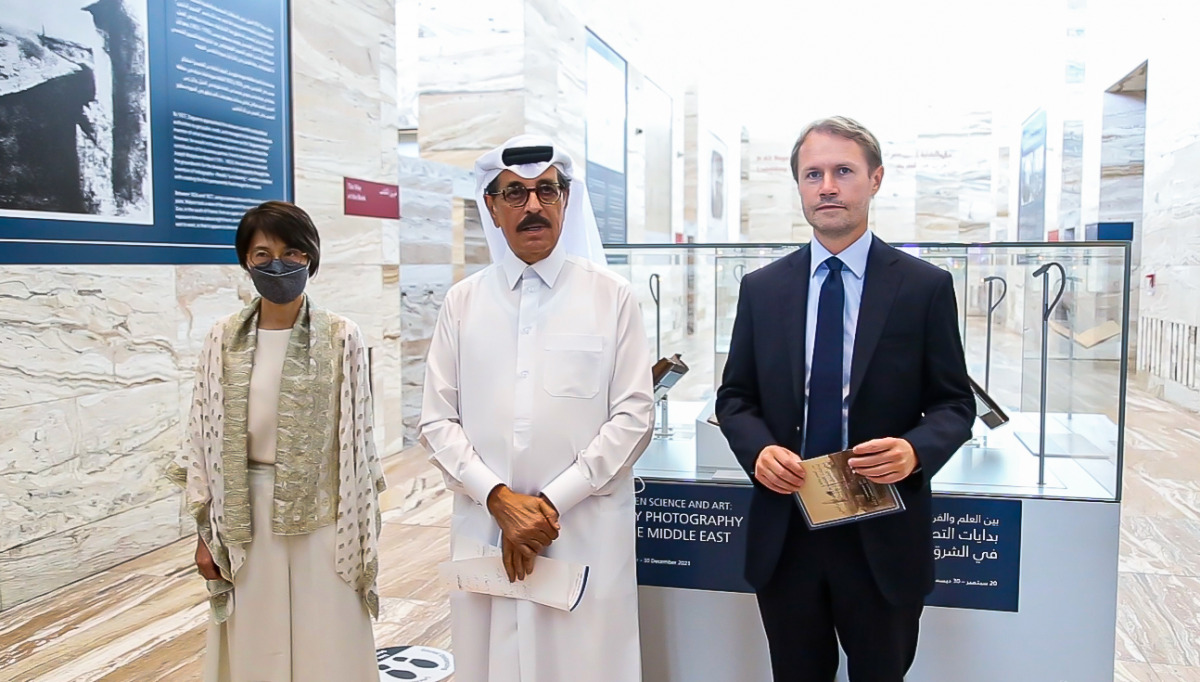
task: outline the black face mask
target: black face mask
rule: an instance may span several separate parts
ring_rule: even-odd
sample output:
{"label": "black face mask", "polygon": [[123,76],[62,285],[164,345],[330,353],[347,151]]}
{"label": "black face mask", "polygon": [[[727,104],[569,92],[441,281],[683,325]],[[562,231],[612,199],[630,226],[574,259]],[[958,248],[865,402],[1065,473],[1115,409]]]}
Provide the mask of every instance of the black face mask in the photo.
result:
{"label": "black face mask", "polygon": [[249,273],[256,288],[263,298],[277,304],[287,304],[297,299],[304,291],[308,277],[308,266],[285,263],[279,258],[264,266],[249,268]]}

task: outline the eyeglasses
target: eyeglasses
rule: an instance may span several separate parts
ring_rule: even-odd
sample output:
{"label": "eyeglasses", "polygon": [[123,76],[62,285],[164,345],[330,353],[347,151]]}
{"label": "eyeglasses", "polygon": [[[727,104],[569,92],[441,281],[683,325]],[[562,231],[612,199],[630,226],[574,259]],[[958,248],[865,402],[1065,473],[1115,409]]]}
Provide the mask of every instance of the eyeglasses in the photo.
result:
{"label": "eyeglasses", "polygon": [[[280,258],[284,263],[291,265],[307,265],[309,261],[308,255],[299,249],[289,248],[284,252]],[[250,255],[248,260],[250,265],[254,267],[263,267],[271,263],[277,257],[269,251],[264,249],[256,251]]]}
{"label": "eyeglasses", "polygon": [[536,192],[539,203],[543,205],[554,205],[560,202],[563,195],[563,186],[556,183],[546,182],[538,184],[535,188],[530,188],[524,185],[516,184],[506,187],[497,192],[489,193],[489,196],[500,196],[507,205],[513,208],[523,208],[528,202],[531,191]]}

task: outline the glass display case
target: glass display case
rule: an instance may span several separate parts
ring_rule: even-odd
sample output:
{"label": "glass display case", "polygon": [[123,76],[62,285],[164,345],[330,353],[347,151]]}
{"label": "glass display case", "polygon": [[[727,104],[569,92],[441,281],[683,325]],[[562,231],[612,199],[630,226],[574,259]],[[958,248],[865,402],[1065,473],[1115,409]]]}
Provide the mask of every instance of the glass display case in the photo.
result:
{"label": "glass display case", "polygon": [[[1069,243],[895,244],[899,248],[952,273],[970,378],[1008,420],[994,428],[977,419],[974,436],[933,480],[935,493],[1108,501],[1119,501],[1127,359],[1129,244],[1109,242],[1075,242]],[[656,437],[635,470],[641,478],[748,485],[748,481],[710,417],[733,327],[740,281],[746,274],[794,251],[797,245],[737,244],[616,246],[607,249],[611,267],[630,281],[640,301],[651,348],[657,358],[679,354],[690,369],[659,404]]]}

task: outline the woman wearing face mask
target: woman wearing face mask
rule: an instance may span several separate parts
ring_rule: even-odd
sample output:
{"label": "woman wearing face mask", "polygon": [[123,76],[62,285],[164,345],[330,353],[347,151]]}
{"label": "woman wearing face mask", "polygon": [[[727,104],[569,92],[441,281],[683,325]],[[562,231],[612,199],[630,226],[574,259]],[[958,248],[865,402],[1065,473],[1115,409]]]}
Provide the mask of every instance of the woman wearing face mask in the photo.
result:
{"label": "woman wearing face mask", "polygon": [[196,564],[208,583],[211,611],[204,681],[375,682],[378,678],[370,616],[378,616],[377,547],[380,525],[378,495],[386,487],[374,446],[366,344],[356,324],[317,306],[303,293],[308,277],[317,273],[320,259],[319,234],[306,212],[287,202],[268,202],[245,213],[234,239],[239,260],[261,295],[241,311],[218,322],[208,336],[200,357],[186,448],[170,469],[170,478],[184,488],[187,507],[198,523]]}

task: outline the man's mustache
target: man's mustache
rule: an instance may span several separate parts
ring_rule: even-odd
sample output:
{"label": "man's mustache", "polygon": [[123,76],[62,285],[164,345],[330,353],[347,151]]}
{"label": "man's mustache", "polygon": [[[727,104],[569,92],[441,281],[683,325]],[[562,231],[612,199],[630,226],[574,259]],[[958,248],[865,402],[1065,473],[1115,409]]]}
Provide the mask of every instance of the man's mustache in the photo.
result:
{"label": "man's mustache", "polygon": [[523,231],[540,227],[550,228],[552,223],[543,215],[530,213],[522,220],[517,227],[517,231]]}

